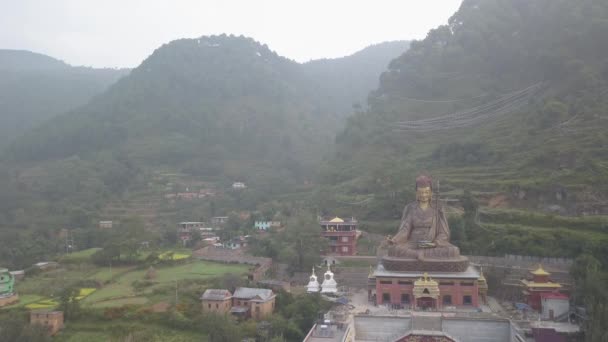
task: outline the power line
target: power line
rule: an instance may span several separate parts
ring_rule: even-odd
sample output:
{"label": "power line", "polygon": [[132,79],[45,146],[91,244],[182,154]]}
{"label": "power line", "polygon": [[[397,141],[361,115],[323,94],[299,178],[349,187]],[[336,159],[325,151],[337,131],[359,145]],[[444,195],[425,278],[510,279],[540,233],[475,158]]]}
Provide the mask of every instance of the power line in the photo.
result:
{"label": "power line", "polygon": [[464,111],[455,112],[426,119],[406,121],[399,121],[390,126],[396,131],[401,132],[413,131],[420,132],[427,132],[446,129],[459,128],[471,126],[487,120],[496,118],[504,114],[513,112],[526,105],[530,97],[542,89],[542,83],[537,83],[520,90],[505,94],[500,97],[496,100],[469,109]]}

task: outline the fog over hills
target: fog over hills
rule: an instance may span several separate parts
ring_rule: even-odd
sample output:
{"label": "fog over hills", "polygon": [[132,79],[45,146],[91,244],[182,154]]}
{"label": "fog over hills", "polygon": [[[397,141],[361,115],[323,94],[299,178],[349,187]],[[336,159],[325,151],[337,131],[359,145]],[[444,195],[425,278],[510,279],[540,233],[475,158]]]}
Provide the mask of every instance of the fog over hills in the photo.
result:
{"label": "fog over hills", "polygon": [[0,147],[40,123],[69,110],[85,104],[94,96],[102,92],[110,85],[130,71],[126,69],[99,69],[71,66],[51,57],[27,51],[11,50],[0,50]]}
{"label": "fog over hills", "polygon": [[[353,104],[363,102],[368,91],[377,85],[378,76],[392,58],[398,56],[408,48],[406,43],[398,42],[376,45],[350,57],[299,64],[276,54],[267,47],[249,38],[229,36],[214,36],[173,41],[159,48],[137,68],[89,103],[50,121],[27,134],[11,146],[11,156],[18,160],[45,160],[108,150],[127,154],[128,158],[149,165],[181,165],[185,171],[207,175],[216,175],[237,172],[231,176],[248,178],[244,165],[287,171],[295,174],[302,173],[302,168],[319,159],[325,146],[332,143],[335,133],[342,125],[342,119],[351,112]],[[226,170],[228,160],[240,165],[237,170]]]}

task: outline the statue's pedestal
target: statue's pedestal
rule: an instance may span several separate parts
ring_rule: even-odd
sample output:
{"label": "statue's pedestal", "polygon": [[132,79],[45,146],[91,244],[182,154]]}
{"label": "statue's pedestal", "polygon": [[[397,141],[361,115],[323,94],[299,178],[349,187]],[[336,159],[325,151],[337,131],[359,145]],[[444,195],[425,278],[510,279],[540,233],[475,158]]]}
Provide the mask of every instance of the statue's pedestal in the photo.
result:
{"label": "statue's pedestal", "polygon": [[17,303],[19,300],[19,296],[15,293],[14,293],[10,295],[0,295],[0,307],[6,306]]}
{"label": "statue's pedestal", "polygon": [[431,259],[429,258],[421,259],[399,258],[395,257],[386,256],[381,260],[385,270],[391,271],[406,272],[412,271],[427,272],[462,272],[466,271],[469,265],[468,258],[461,256],[445,259]]}

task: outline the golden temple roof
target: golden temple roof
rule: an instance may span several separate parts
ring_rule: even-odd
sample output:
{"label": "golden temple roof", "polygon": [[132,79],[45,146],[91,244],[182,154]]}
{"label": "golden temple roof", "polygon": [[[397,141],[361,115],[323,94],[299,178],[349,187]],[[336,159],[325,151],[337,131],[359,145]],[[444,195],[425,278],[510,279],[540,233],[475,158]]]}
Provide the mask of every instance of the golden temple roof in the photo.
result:
{"label": "golden temple roof", "polygon": [[344,223],[344,220],[338,217],[335,217],[335,218],[329,221],[329,222],[334,223]]}
{"label": "golden temple roof", "polygon": [[524,280],[520,281],[527,287],[532,288],[560,288],[563,286],[559,284],[551,282],[541,283],[537,283],[533,281]]}
{"label": "golden temple roof", "polygon": [[434,280],[427,275],[429,274],[425,272],[422,278],[420,278],[414,282],[414,286],[419,287],[425,287],[434,286],[438,286],[438,282]]}
{"label": "golden temple roof", "polygon": [[537,269],[530,272],[534,275],[543,276],[548,276],[551,274],[543,269],[541,264],[539,264]]}

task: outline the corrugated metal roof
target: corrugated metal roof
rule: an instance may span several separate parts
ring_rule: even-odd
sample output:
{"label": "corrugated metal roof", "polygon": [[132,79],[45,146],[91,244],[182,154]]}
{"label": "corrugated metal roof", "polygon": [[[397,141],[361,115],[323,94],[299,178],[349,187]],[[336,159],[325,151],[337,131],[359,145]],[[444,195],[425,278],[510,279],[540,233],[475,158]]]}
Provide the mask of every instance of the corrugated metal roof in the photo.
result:
{"label": "corrugated metal roof", "polygon": [[231,297],[231,293],[227,290],[223,289],[207,289],[205,291],[201,297],[202,300],[223,300],[227,299]]}
{"label": "corrugated metal roof", "polygon": [[262,300],[267,300],[273,296],[274,294],[272,290],[268,289],[252,288],[240,287],[235,290],[234,297],[244,299],[252,299],[258,296]]}

